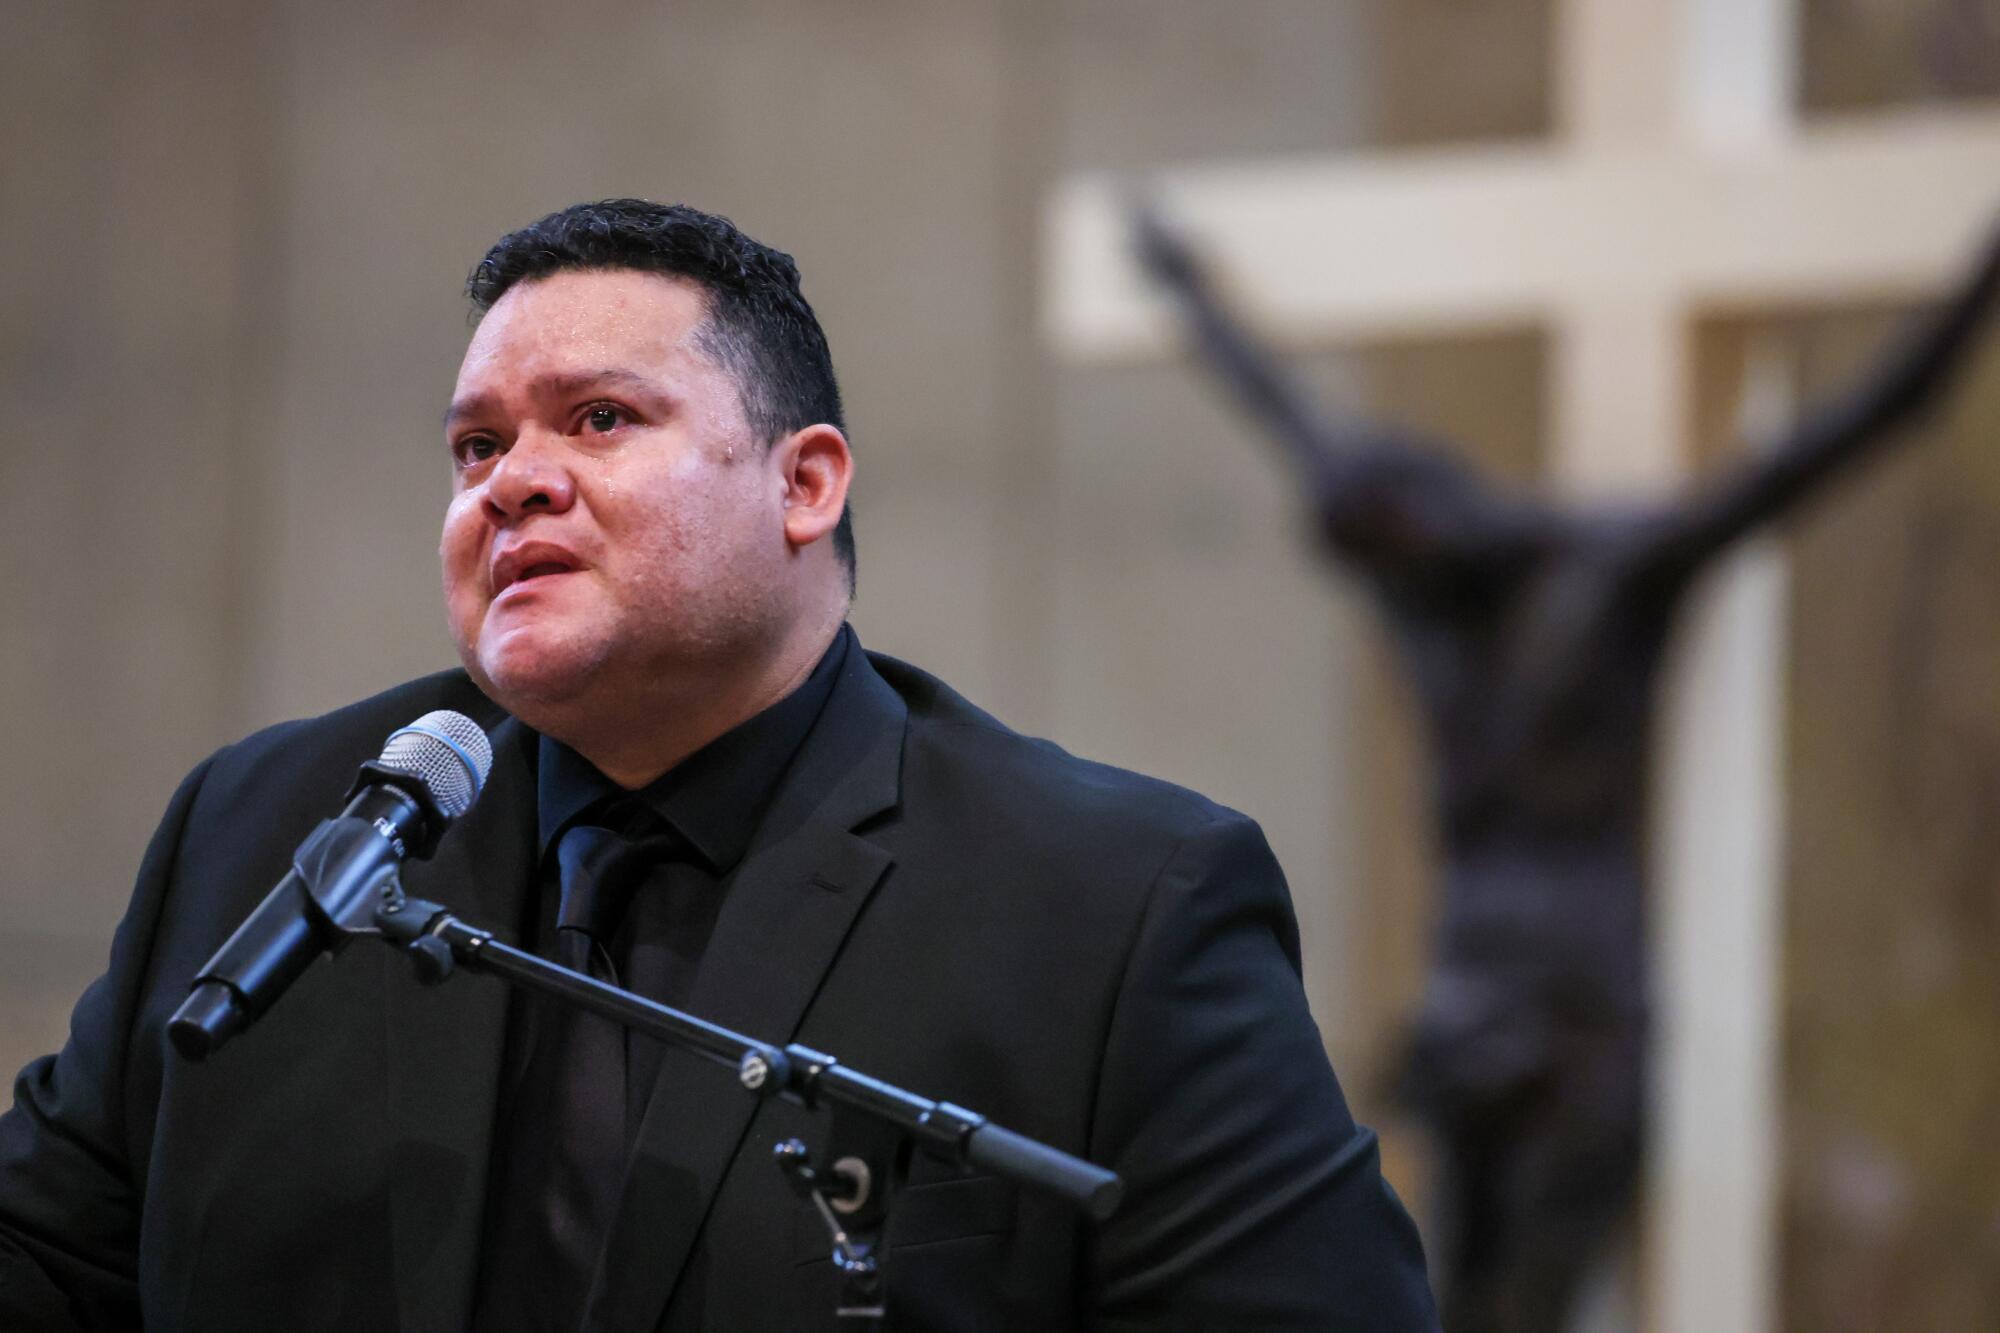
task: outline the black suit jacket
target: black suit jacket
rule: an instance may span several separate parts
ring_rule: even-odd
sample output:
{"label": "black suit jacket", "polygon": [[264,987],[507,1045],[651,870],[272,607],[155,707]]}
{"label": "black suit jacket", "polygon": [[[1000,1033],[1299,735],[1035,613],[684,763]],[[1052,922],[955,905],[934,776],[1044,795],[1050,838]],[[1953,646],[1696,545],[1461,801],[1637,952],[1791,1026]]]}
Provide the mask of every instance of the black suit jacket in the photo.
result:
{"label": "black suit jacket", "polygon": [[[1203,1328],[1426,1329],[1435,1324],[1414,1229],[1378,1174],[1375,1140],[1350,1120],[1300,991],[1296,929],[1282,877],[1254,823],[1186,791],[1098,765],[1012,733],[915,668],[854,652],[738,870],[688,1000],[693,1012],[771,1042],[802,1041],[921,1094],[949,1100],[1123,1173],[1129,1189],[1118,1216],[1095,1228],[1055,1200],[917,1160],[892,1210],[885,1270],[894,1325],[922,1329]],[[463,710],[490,728],[497,757],[483,796],[428,861],[405,868],[407,889],[518,940],[532,906],[535,736],[449,671],[320,718],[272,728],[218,753],[182,783],[150,847],[106,974],[83,996],[63,1052],[28,1066],[0,1128],[0,1328],[455,1331],[465,1326],[481,1222],[508,995],[497,979],[466,975],[426,990],[400,955],[365,941],[313,967],[259,1025],[202,1066],[178,1060],[162,1035],[195,970],[285,871],[291,852],[392,729],[435,707]],[[830,1328],[836,1286],[823,1229],[767,1160],[774,1141],[820,1125],[802,1109],[752,1100],[722,1067],[670,1052],[659,1075],[590,1305],[592,1330]]]}

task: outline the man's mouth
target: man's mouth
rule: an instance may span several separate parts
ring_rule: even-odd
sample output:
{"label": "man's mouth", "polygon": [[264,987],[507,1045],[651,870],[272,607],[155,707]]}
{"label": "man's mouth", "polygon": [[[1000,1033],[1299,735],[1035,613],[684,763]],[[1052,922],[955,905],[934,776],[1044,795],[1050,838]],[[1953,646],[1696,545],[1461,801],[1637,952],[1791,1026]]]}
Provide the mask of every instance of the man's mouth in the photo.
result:
{"label": "man's mouth", "polygon": [[516,587],[575,572],[582,568],[581,562],[566,549],[547,543],[533,543],[505,553],[495,559],[491,573],[491,583],[496,597]]}

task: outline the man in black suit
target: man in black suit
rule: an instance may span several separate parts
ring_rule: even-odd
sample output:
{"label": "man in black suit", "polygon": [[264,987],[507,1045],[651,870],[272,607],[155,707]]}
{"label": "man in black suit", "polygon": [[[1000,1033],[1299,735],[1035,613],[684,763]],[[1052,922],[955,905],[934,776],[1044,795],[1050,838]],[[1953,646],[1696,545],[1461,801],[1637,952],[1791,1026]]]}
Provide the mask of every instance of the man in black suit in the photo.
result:
{"label": "man in black suit", "polygon": [[1195,1328],[1428,1329],[1435,1323],[1414,1230],[1379,1175],[1374,1138],[1350,1120],[1300,990],[1297,934],[1282,877],[1254,823],[1185,790],[1086,762],[1007,730],[921,670],[863,651],[844,622],[853,582],[848,450],[826,345],[788,259],[698,211],[615,200],[566,210],[496,244],[470,283],[482,313],[445,424],[456,479],[441,543],[448,612],[465,666],[222,749],[182,783],[148,852],[107,972],[82,999],[65,1050],[25,1069],[0,1129],[0,1327],[12,1329],[801,1329],[829,1324],[836,1290],[825,1232],[768,1161],[775,1140],[819,1133],[806,1111],[747,1097],[725,1070],[464,978],[424,991],[396,953],[358,948],[312,968],[251,1033],[199,1066],[170,1054],[162,1030],[201,963],[283,873],[293,849],[392,729],[435,707],[466,711],[491,732],[496,761],[482,798],[404,883],[476,922],[766,1041],[800,1041],[1119,1171],[1125,1205],[1101,1227],[1039,1194],[916,1159],[890,1210],[885,1269],[892,1325],[926,1329]]}

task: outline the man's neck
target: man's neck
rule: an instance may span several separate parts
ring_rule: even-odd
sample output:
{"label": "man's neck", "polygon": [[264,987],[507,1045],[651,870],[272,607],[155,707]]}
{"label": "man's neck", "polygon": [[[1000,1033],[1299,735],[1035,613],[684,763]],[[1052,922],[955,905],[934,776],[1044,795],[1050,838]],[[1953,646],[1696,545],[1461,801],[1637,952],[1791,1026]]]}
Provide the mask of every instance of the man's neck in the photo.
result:
{"label": "man's neck", "polygon": [[731,663],[692,680],[686,673],[662,672],[642,690],[623,695],[615,706],[549,721],[546,726],[524,717],[539,730],[570,746],[613,782],[628,790],[641,789],[720,736],[787,697],[805,681],[831,645],[846,618],[844,601],[831,615],[795,626],[776,647],[751,664]]}

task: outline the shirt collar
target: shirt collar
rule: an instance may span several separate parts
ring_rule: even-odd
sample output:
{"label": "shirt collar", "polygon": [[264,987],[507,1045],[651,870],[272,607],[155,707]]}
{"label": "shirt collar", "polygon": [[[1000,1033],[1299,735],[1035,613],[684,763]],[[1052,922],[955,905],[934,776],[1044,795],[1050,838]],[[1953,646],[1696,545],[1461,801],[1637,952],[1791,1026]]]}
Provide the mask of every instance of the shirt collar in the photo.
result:
{"label": "shirt collar", "polygon": [[571,748],[546,736],[540,737],[538,763],[538,818],[541,854],[545,857],[563,831],[594,806],[624,798],[652,811],[673,828],[717,874],[727,872],[742,858],[757,824],[793,758],[825,706],[854,637],[851,628],[844,625],[807,679],[791,694],[707,744],[646,787],[627,793]]}

